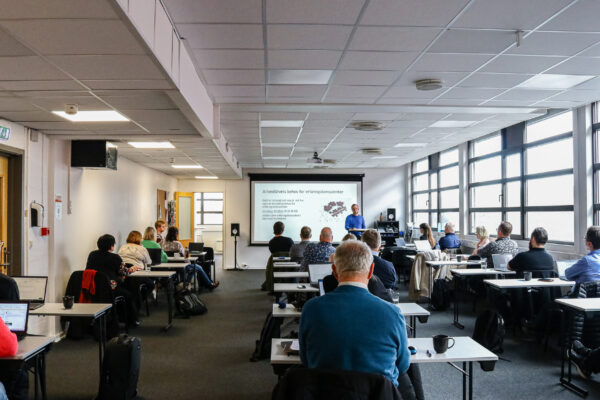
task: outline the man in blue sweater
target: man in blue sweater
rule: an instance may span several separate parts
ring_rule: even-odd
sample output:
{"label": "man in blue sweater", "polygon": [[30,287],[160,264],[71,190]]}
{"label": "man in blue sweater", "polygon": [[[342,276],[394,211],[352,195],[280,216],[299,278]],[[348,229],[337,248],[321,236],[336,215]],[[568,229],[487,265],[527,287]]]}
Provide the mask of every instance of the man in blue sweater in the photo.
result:
{"label": "man in blue sweater", "polygon": [[337,288],[323,296],[311,299],[304,305],[300,322],[299,339],[301,360],[305,367],[366,372],[384,375],[396,385],[401,382],[399,389],[405,386],[410,359],[405,321],[398,307],[382,300],[369,293],[367,286],[374,269],[372,252],[366,244],[358,241],[346,241],[339,245],[334,255],[333,273],[339,283]]}
{"label": "man in blue sweater", "polygon": [[570,267],[565,272],[566,278],[574,281],[578,284],[591,281],[596,281],[600,280],[600,226],[590,226],[587,231],[585,238],[586,242],[586,246],[590,252],[576,263]]}
{"label": "man in blue sweater", "polygon": [[352,214],[347,216],[345,223],[345,228],[348,232],[354,234],[360,240],[362,232],[355,229],[366,229],[366,225],[363,216],[359,214],[359,207],[356,203],[351,206]]}
{"label": "man in blue sweater", "polygon": [[398,280],[395,268],[392,263],[378,256],[381,246],[381,237],[378,231],[374,229],[367,229],[362,236],[362,241],[368,245],[371,250],[373,257],[374,268],[373,273],[375,275],[381,280],[386,289],[395,288]]}
{"label": "man in blue sweater", "polygon": [[455,233],[455,226],[452,222],[448,222],[445,226],[445,236],[439,239],[439,245],[441,250],[460,248],[462,242],[458,238]]}

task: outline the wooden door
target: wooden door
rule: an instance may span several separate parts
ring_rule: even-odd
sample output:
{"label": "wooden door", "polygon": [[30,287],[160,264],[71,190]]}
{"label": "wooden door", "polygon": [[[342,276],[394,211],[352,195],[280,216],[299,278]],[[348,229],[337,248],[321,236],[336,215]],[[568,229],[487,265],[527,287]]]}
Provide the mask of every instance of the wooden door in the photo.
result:
{"label": "wooden door", "polygon": [[162,219],[166,221],[167,221],[167,213],[166,204],[167,196],[167,192],[163,190],[157,189],[157,219]]}
{"label": "wooden door", "polygon": [[5,264],[8,260],[5,259],[5,254],[4,249],[6,248],[9,238],[7,237],[8,227],[7,218],[8,220],[8,158],[0,155],[0,272],[7,274],[7,268]]}
{"label": "wooden door", "polygon": [[189,242],[194,240],[194,192],[175,192],[176,208],[176,225],[179,230],[179,241],[184,245],[182,246],[187,247]]}

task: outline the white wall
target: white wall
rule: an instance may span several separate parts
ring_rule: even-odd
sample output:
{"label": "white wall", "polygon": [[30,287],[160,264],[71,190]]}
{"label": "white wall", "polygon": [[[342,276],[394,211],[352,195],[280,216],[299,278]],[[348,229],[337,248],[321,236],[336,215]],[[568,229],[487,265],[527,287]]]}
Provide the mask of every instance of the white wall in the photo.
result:
{"label": "white wall", "polygon": [[[216,180],[212,181],[192,180],[180,180],[178,184],[178,190],[186,192],[223,192],[225,200],[224,221],[224,254],[223,262],[224,268],[233,268],[234,260],[234,241],[230,234],[230,223],[240,223],[240,236],[238,240],[238,264],[247,264],[249,268],[264,268],[269,253],[266,246],[250,246],[250,182],[247,173],[276,173],[291,174],[295,173],[308,174],[353,174],[364,173],[363,188],[363,214],[368,226],[373,226],[382,211],[385,215],[387,208],[396,208],[401,225],[405,222],[405,204],[406,200],[405,167],[392,169],[380,169],[358,170],[350,169],[320,170],[279,170],[275,169],[249,170],[244,170],[244,178],[240,180]],[[285,232],[295,240],[299,240],[299,232]],[[311,227],[317,232],[320,227]],[[313,234],[314,240],[319,236]]]}

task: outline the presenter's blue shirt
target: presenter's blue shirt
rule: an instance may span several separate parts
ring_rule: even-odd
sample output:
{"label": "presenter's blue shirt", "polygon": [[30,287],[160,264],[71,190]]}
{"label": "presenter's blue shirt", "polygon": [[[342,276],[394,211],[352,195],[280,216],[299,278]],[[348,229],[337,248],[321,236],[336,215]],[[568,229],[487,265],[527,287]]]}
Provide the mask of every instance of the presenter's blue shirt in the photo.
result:
{"label": "presenter's blue shirt", "polygon": [[456,233],[447,233],[445,236],[440,238],[439,241],[439,245],[441,250],[449,249],[460,248],[461,244],[461,242],[455,234]]}
{"label": "presenter's blue shirt", "polygon": [[587,282],[600,280],[600,248],[589,253],[572,266],[566,269],[565,274],[566,278],[570,280],[576,281],[577,284]]}
{"label": "presenter's blue shirt", "polygon": [[353,231],[349,231],[351,228],[360,229],[366,229],[366,227],[364,219],[362,215],[358,215],[354,216],[355,215],[351,214],[346,217],[345,225],[345,229],[351,233],[358,237],[360,237],[362,233],[362,232]]}
{"label": "presenter's blue shirt", "polygon": [[340,285],[333,291],[310,300],[303,307],[299,333],[300,354],[302,363],[309,368],[320,368],[367,372],[384,375],[396,385],[398,376],[407,371],[410,361],[405,321],[398,307],[373,295],[363,288],[349,285]]}

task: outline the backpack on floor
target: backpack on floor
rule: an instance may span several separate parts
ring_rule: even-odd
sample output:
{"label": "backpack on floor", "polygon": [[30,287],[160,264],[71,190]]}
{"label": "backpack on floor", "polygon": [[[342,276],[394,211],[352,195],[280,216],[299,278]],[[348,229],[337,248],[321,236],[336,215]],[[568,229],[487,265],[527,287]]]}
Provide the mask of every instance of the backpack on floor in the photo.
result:
{"label": "backpack on floor", "polygon": [[[503,341],[506,333],[505,329],[504,320],[499,312],[492,310],[485,310],[477,317],[472,338],[481,345],[493,352],[498,353],[503,353]],[[481,368],[485,371],[492,371],[494,368],[495,362],[491,361],[492,362],[480,362]]]}
{"label": "backpack on floor", "polygon": [[137,395],[137,386],[141,362],[141,340],[136,337],[131,337],[125,334],[123,334],[108,341],[105,351],[105,355],[103,361],[100,388],[97,400],[126,400],[135,399]]}
{"label": "backpack on floor", "polygon": [[452,294],[451,290],[449,286],[449,282],[445,279],[435,279],[433,286],[433,291],[431,294],[431,304],[435,310],[442,311],[447,309],[450,307]]}
{"label": "backpack on floor", "polygon": [[271,344],[273,338],[279,338],[281,334],[281,330],[282,318],[273,318],[272,312],[269,312],[264,323],[259,340],[257,340],[255,350],[250,359],[251,363],[257,361],[264,359],[269,359],[271,355]]}
{"label": "backpack on floor", "polygon": [[175,300],[177,311],[184,316],[199,315],[205,314],[207,311],[207,307],[196,293],[193,293],[188,290],[184,289],[176,292],[175,295]]}

